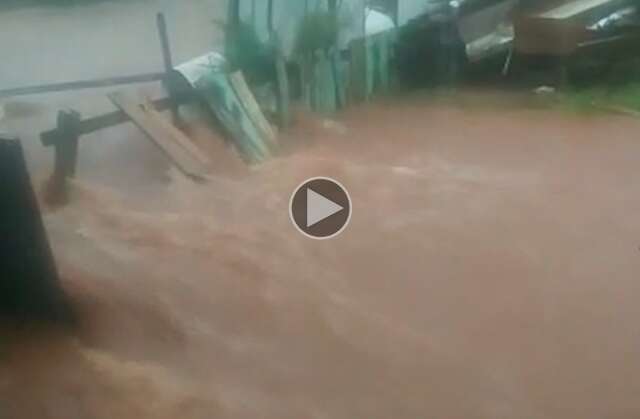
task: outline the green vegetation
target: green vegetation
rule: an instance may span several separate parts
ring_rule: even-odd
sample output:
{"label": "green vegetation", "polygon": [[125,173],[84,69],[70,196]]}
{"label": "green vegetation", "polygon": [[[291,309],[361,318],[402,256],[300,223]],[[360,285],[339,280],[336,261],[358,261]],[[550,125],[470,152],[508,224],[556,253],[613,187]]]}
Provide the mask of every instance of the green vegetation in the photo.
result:
{"label": "green vegetation", "polygon": [[[562,106],[575,111],[586,112],[596,112],[606,110],[631,111],[640,112],[640,60],[636,58],[628,58],[616,62],[608,63],[602,60],[598,65],[590,65],[576,66],[573,72],[577,80],[573,87],[563,94],[559,95],[558,101]],[[629,57],[636,56],[630,52]]]}
{"label": "green vegetation", "polygon": [[612,110],[616,109],[621,110],[626,109],[640,112],[640,82],[630,83],[630,84],[613,87],[594,87],[571,91],[562,96],[561,103],[571,109],[581,111],[594,111],[607,109]]}
{"label": "green vegetation", "polygon": [[300,25],[296,40],[296,52],[303,55],[312,53],[318,50],[327,50],[336,44],[339,28],[338,20],[335,14],[325,11],[314,11],[305,16]]}
{"label": "green vegetation", "polygon": [[231,25],[218,21],[213,22],[224,29],[225,35],[225,53],[229,66],[230,71],[242,70],[248,82],[251,84],[259,85],[271,80],[275,77],[275,72],[274,51],[272,46],[267,43],[262,42],[252,25],[242,22],[235,25]]}

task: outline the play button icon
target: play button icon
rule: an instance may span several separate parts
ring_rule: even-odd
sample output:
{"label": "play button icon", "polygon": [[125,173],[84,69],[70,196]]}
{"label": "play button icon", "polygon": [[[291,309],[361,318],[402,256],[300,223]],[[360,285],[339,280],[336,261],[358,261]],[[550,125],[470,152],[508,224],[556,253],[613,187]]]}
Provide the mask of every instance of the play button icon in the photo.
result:
{"label": "play button icon", "polygon": [[331,216],[345,209],[344,207],[332,201],[317,193],[312,188],[307,188],[306,191],[307,198],[306,219],[306,227],[308,228],[313,226]]}
{"label": "play button icon", "polygon": [[293,223],[300,232],[308,237],[315,239],[326,239],[334,237],[345,229],[351,217],[351,201],[346,189],[338,182],[332,179],[321,177],[308,179],[294,191],[290,203],[290,216]]}

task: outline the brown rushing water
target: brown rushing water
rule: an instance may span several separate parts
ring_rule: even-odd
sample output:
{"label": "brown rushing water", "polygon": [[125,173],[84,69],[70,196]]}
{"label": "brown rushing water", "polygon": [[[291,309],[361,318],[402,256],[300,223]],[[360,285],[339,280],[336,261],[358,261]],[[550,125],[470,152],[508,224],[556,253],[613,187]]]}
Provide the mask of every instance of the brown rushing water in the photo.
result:
{"label": "brown rushing water", "polygon": [[[401,103],[372,105],[347,113],[342,126],[305,119],[289,137],[298,144],[290,153],[249,172],[231,163],[230,154],[219,153],[215,180],[206,186],[196,186],[178,177],[147,195],[134,194],[145,180],[131,178],[132,188],[108,188],[95,181],[78,181],[72,206],[47,215],[46,221],[67,288],[77,304],[83,322],[74,333],[27,331],[3,335],[0,389],[2,414],[9,418],[345,418],[636,418],[640,413],[639,305],[640,291],[640,183],[636,182],[640,149],[637,121],[616,117],[580,117],[533,110],[480,111],[408,100]],[[336,177],[350,190],[355,209],[350,227],[336,239],[319,243],[303,237],[291,226],[287,213],[289,194],[305,178],[318,175]]]}

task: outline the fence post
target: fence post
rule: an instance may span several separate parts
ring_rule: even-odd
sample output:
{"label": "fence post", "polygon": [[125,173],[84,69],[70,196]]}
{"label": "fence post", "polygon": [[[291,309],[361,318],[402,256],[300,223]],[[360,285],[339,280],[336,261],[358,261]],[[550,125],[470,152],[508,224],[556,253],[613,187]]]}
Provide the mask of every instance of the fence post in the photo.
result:
{"label": "fence post", "polygon": [[79,128],[81,120],[81,116],[78,112],[71,110],[59,112],[57,118],[57,129],[58,137],[54,147],[55,158],[54,167],[54,171],[48,189],[47,200],[50,204],[57,205],[62,205],[68,203],[68,187],[67,182],[68,178],[75,176],[77,165],[78,143],[80,132]]}
{"label": "fence post", "polygon": [[276,32],[272,30],[271,33],[271,41],[274,48],[274,59],[276,78],[276,96],[277,102],[278,124],[280,129],[285,130],[290,127],[290,98],[289,81],[287,71],[286,60],[282,51],[282,47],[281,42]]}

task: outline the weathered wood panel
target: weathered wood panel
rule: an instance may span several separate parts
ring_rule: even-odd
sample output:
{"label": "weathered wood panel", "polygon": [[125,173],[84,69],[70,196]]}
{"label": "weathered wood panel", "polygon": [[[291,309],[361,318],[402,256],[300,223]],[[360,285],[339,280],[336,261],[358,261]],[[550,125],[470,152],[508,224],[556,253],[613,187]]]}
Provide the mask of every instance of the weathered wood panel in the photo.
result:
{"label": "weathered wood panel", "polygon": [[36,318],[54,320],[69,319],[71,313],[59,284],[59,278],[34,191],[32,187],[20,141],[15,139],[0,136],[0,200],[1,204],[0,209],[0,259],[0,314],[20,318]]}

